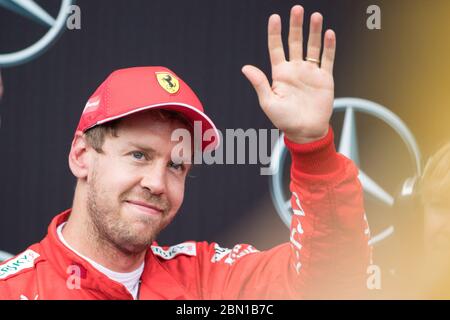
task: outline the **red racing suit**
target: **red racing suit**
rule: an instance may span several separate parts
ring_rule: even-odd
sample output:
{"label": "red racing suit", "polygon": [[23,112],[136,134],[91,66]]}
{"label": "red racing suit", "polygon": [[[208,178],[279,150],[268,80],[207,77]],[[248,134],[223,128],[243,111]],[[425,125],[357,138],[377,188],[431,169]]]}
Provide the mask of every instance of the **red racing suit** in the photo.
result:
{"label": "red racing suit", "polygon": [[[161,247],[155,241],[147,251],[138,295],[138,299],[283,299],[353,297],[365,289],[366,271],[370,257],[368,242],[369,232],[363,206],[362,189],[357,177],[358,170],[352,162],[335,151],[332,129],[326,137],[318,141],[306,144],[297,144],[284,139],[292,158],[290,189],[292,193],[291,201],[293,212],[289,241],[266,251],[259,251],[247,244],[240,244],[231,249],[222,248],[216,243],[196,242],[190,241],[171,247]],[[67,220],[70,214],[70,209],[53,218],[48,230],[48,235],[39,243],[32,245],[24,252],[0,265],[0,299],[134,299],[123,285],[110,279],[62,244],[56,233],[57,226]]]}

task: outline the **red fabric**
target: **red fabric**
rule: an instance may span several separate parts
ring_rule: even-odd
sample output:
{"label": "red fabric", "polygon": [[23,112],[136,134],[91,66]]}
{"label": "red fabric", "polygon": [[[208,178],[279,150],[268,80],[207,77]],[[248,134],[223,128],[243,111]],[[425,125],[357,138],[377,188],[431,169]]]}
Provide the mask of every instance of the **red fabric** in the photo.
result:
{"label": "red fabric", "polygon": [[[204,113],[204,109],[200,101],[196,95],[188,85],[172,71],[164,67],[156,66],[148,66],[144,67],[136,67],[117,70],[110,74],[100,86],[96,90],[89,99],[82,114],[76,131],[84,132],[91,127],[141,111],[160,108],[175,110],[181,113],[190,121],[200,121],[202,126],[202,133],[211,128],[214,137],[213,142],[205,141],[201,144],[203,149],[210,145],[212,147],[218,147],[220,137],[215,126],[208,116]],[[158,80],[157,75],[163,73],[169,75],[172,80],[172,85],[178,81],[179,87],[175,92],[166,91]]]}
{"label": "red fabric", "polygon": [[[166,260],[155,253],[156,243],[147,251],[139,299],[279,299],[356,297],[365,290],[366,269],[369,262],[368,232],[364,214],[362,189],[357,178],[357,169],[351,161],[335,152],[331,130],[323,140],[304,145],[298,145],[286,141],[293,160],[291,175],[292,206],[294,210],[289,241],[270,250],[259,252],[250,245],[241,244],[227,250],[219,247],[216,243],[187,242],[196,247],[196,255],[181,253]],[[33,260],[32,265],[14,273],[20,255],[0,265],[0,299],[117,299],[133,299],[125,287],[109,279],[64,246],[57,237],[56,227],[68,218],[70,209],[54,218],[43,241],[28,248],[40,255]],[[70,289],[70,275],[74,266],[80,270],[80,289]]]}

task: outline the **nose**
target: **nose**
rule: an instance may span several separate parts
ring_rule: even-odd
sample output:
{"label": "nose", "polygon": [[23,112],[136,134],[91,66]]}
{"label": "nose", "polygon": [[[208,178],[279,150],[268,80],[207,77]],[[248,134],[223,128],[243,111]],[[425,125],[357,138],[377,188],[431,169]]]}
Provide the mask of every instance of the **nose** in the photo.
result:
{"label": "nose", "polygon": [[160,195],[165,193],[166,187],[166,165],[161,161],[152,163],[152,165],[143,169],[144,170],[141,181],[141,187],[148,189],[152,194],[156,195]]}

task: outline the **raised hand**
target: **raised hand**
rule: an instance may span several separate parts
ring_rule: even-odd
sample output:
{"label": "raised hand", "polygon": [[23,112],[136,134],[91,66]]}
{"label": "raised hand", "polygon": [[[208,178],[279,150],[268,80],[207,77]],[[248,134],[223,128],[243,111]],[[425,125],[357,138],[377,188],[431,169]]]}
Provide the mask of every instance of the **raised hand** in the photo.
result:
{"label": "raised hand", "polygon": [[250,65],[243,66],[242,71],[255,89],[262,109],[276,127],[283,131],[290,140],[299,143],[310,142],[324,137],[327,133],[333,105],[334,95],[333,67],[336,45],[336,36],[332,30],[326,30],[324,38],[324,48],[321,60],[320,56],[322,41],[322,30],[323,18],[320,13],[314,13],[310,20],[310,32],[308,42],[306,59],[303,58],[303,25],[304,9],[299,4],[291,8],[289,36],[288,40],[289,48],[289,62],[285,56],[281,35],[281,17],[275,14],[270,17],[268,23],[268,43],[272,72],[272,87],[265,74],[259,69]]}

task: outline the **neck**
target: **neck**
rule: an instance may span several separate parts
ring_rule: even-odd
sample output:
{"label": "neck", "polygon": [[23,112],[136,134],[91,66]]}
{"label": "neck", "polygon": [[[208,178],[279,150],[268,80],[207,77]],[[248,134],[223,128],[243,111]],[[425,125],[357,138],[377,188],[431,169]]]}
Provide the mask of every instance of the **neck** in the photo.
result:
{"label": "neck", "polygon": [[80,204],[86,203],[86,199],[77,186],[71,213],[67,222],[62,231],[63,237],[69,245],[82,255],[91,259],[104,267],[116,272],[130,272],[136,270],[144,261],[146,252],[137,253],[124,252],[106,239],[101,238],[95,229],[89,217],[86,207]]}

